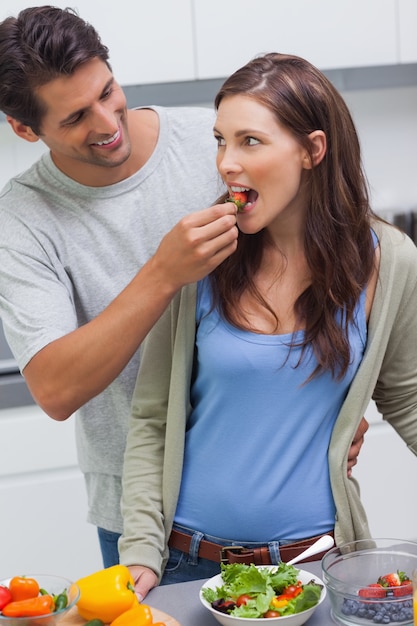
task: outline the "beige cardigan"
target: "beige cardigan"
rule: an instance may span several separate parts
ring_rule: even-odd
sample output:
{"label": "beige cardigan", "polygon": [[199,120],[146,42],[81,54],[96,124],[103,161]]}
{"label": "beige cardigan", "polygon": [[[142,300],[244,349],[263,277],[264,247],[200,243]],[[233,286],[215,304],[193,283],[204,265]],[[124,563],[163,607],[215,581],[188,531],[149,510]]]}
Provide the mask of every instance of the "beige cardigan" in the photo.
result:
{"label": "beige cardigan", "polygon": [[[190,386],[194,353],[196,286],[192,285],[182,289],[143,343],[142,361],[133,400],[125,459],[122,506],[124,533],[119,543],[121,562],[126,565],[140,565],[151,567],[160,577],[168,556],[167,542],[172,526],[181,479],[186,421],[190,411]],[[412,241],[390,226],[376,222],[375,229],[380,241],[381,252],[380,273],[368,326],[368,338],[364,357],[335,424],[328,456],[332,490],[336,505],[335,536],[337,544],[370,536],[366,515],[360,500],[359,487],[355,479],[347,477],[347,456],[353,436],[371,398],[375,400],[383,418],[391,423],[413,452],[417,455],[417,250]]]}

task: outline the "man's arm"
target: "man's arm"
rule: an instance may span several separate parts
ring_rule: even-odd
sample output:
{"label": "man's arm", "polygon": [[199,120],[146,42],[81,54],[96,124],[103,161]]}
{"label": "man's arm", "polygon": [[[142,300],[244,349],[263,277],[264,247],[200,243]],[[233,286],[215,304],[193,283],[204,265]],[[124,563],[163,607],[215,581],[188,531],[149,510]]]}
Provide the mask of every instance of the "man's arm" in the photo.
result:
{"label": "man's arm", "polygon": [[46,346],[33,357],[24,369],[23,374],[36,403],[52,418],[61,421],[66,419],[80,407],[105,389],[121,372],[138,348],[146,335],[166,308],[174,295],[185,284],[197,281],[205,276],[237,249],[236,207],[231,203],[225,203],[186,216],[163,238],[154,256],[145,264],[134,278],[118,296],[93,320]]}

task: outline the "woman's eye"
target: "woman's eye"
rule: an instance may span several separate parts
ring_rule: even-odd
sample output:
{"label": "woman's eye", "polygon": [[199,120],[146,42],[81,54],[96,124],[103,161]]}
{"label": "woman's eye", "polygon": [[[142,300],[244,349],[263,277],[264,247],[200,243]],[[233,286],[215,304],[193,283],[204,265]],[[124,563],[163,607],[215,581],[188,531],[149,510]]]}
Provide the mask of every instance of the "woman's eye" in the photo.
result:
{"label": "woman's eye", "polygon": [[248,137],[247,140],[247,144],[250,146],[256,145],[260,143],[256,138],[252,137]]}
{"label": "woman's eye", "polygon": [[220,136],[215,136],[215,140],[217,141],[218,147],[224,146],[225,144],[225,143],[224,139]]}

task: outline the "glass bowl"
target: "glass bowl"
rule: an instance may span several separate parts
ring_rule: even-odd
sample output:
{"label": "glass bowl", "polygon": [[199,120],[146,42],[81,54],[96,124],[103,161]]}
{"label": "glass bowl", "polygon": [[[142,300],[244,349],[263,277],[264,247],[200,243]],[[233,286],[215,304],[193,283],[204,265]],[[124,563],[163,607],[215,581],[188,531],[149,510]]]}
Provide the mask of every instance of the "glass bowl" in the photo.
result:
{"label": "glass bowl", "polygon": [[378,583],[379,578],[392,573],[404,572],[411,580],[413,572],[417,567],[417,543],[399,539],[378,538],[347,543],[331,549],[322,559],[323,579],[327,589],[331,606],[332,617],[336,623],[346,626],[356,625],[369,626],[376,624],[389,624],[393,626],[405,626],[413,623],[413,599],[410,585],[380,587],[369,587]]}
{"label": "glass bowl", "polygon": [[[78,585],[66,578],[54,575],[34,574],[26,574],[26,578],[34,578],[38,583],[40,588],[45,590],[52,596],[66,592],[68,597],[68,602],[66,607],[60,610],[45,615],[29,617],[5,617],[0,611],[0,626],[54,626],[59,623],[60,618],[68,613],[69,610],[78,602],[80,595],[80,591]],[[12,577],[0,581],[0,585],[8,586]]]}

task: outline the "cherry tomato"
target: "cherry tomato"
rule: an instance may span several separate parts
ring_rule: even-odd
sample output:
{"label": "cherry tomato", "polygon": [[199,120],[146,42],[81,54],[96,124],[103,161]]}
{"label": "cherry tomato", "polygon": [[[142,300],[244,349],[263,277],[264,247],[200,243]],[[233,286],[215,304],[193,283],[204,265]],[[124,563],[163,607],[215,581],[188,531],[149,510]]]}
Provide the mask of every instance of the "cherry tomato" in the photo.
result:
{"label": "cherry tomato", "polygon": [[287,597],[288,598],[293,598],[300,594],[303,590],[301,586],[299,585],[289,585],[284,591],[283,595]]}
{"label": "cherry tomato", "polygon": [[243,594],[239,596],[236,601],[236,605],[239,607],[243,605],[246,605],[248,601],[252,599],[251,596],[250,596],[246,594]]}
{"label": "cherry tomato", "polygon": [[269,610],[264,614],[264,618],[268,618],[281,617],[281,615],[279,612],[271,610]]}

